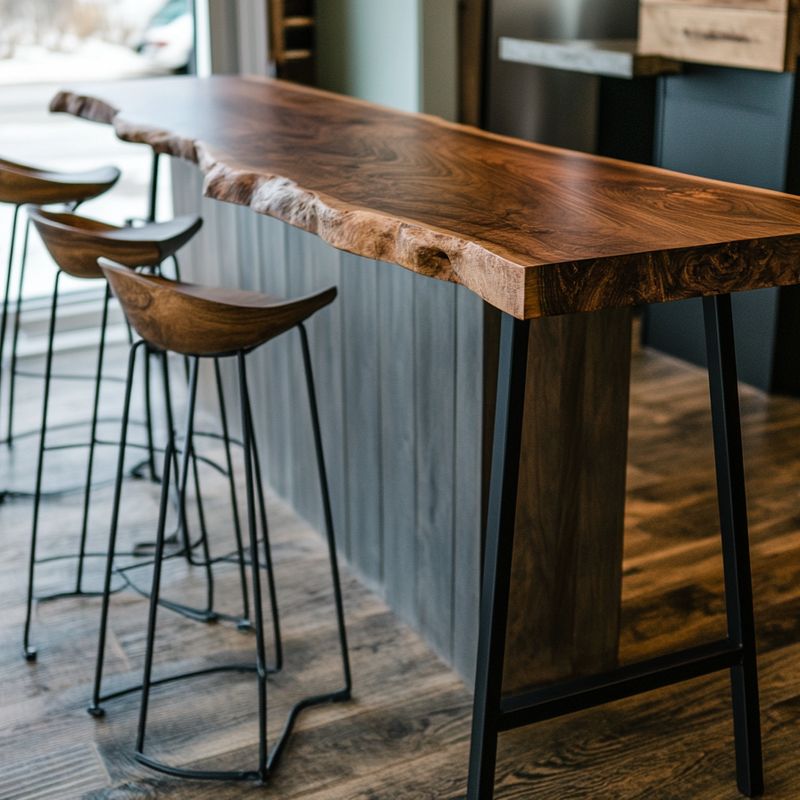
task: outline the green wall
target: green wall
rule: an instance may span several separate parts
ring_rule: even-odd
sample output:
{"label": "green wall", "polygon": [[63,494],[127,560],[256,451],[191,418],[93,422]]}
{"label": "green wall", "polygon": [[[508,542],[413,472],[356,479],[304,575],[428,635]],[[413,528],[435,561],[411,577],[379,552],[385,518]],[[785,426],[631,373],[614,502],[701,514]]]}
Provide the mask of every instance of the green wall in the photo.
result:
{"label": "green wall", "polygon": [[422,110],[451,118],[456,114],[456,62],[457,0],[317,0],[318,80],[322,87],[408,111]]}

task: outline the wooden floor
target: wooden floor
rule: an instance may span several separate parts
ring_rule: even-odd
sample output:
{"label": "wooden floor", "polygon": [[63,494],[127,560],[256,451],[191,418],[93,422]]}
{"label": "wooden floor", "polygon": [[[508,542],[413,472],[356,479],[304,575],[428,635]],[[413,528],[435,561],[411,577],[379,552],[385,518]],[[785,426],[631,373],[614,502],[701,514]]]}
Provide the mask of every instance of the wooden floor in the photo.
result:
{"label": "wooden floor", "polygon": [[[188,782],[155,775],[134,764],[131,754],[139,698],[135,695],[110,703],[102,721],[87,716],[98,608],[96,599],[68,600],[39,605],[34,634],[41,651],[37,664],[25,664],[20,653],[30,504],[17,498],[0,505],[0,792],[2,800],[165,798],[277,797],[310,800],[391,800],[464,796],[471,698],[462,684],[371,592],[345,573],[345,589],[355,684],[354,702],[310,711],[303,717],[283,764],[268,787]],[[701,371],[647,351],[635,354],[621,656],[627,661],[720,635],[724,622],[706,380]],[[720,674],[503,736],[498,767],[498,798],[736,798],[728,681]],[[800,798],[800,402],[742,390],[760,660],[767,798]],[[286,669],[270,685],[270,732],[274,735],[290,702],[304,693],[336,688],[339,680],[324,548],[316,535],[284,506],[272,499],[272,529],[286,642]],[[255,756],[255,688],[248,678],[217,677],[162,688],[153,694],[149,752],[183,765],[250,766]],[[163,611],[160,617],[158,674],[252,655],[253,638],[224,624],[200,625]],[[137,679],[143,654],[146,602],[126,592],[113,598],[107,686],[117,688]],[[68,552],[75,547],[81,496],[71,495],[45,506],[42,552]],[[140,480],[126,489],[124,546],[152,532],[156,489]],[[224,484],[207,472],[203,486],[217,553],[231,546]],[[202,579],[173,561],[164,576],[171,595],[201,601]],[[18,486],[29,480],[31,440],[3,456]],[[98,489],[92,520],[94,548],[102,544],[111,491]],[[217,580],[221,607],[237,610],[237,572],[226,566]],[[66,585],[71,574],[63,565],[42,571],[41,591]],[[55,467],[55,481],[81,477],[80,458],[73,453]],[[60,407],[82,412],[81,387],[75,384],[57,395]],[[37,387],[28,386],[28,422],[36,418]],[[105,456],[98,475],[111,475],[111,460]],[[99,563],[90,569],[90,582],[96,585]]]}

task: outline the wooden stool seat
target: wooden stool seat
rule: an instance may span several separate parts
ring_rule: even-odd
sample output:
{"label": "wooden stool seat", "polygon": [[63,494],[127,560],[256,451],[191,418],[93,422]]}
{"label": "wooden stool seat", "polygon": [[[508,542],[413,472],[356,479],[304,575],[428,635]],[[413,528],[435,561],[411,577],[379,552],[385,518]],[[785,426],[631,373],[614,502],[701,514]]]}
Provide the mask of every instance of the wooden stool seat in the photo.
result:
{"label": "wooden stool seat", "polygon": [[108,166],[88,171],[72,172],[62,172],[42,170],[31,166],[0,159],[0,202],[6,203],[46,205],[44,204],[81,202],[99,196],[112,187],[120,177],[120,170],[112,166]]}
{"label": "wooden stool seat", "polygon": [[126,267],[155,267],[174,254],[193,237],[202,225],[201,217],[186,215],[161,223],[149,223],[137,227],[113,225],[75,214],[49,211],[39,208],[30,208],[29,214],[50,253],[61,269],[76,277],[101,279],[103,275],[97,264],[98,257],[105,256]]}
{"label": "wooden stool seat", "polygon": [[132,272],[101,257],[100,266],[130,323],[144,340],[161,349],[193,356],[220,356],[249,351],[302,322],[335,299],[338,290],[334,287],[301,298],[286,300],[255,292],[223,288],[210,288]]}

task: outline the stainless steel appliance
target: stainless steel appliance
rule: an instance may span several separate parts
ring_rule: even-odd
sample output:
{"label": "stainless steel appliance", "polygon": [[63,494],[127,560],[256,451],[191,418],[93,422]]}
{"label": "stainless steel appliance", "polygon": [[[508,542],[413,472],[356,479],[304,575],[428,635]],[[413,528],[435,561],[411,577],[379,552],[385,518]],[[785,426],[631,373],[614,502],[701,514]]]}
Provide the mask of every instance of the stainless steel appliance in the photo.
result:
{"label": "stainless steel appliance", "polygon": [[491,130],[540,142],[589,151],[593,148],[596,136],[599,79],[595,77],[498,61],[497,43],[500,36],[540,39],[613,39],[636,38],[637,32],[638,0],[490,0],[488,123]]}

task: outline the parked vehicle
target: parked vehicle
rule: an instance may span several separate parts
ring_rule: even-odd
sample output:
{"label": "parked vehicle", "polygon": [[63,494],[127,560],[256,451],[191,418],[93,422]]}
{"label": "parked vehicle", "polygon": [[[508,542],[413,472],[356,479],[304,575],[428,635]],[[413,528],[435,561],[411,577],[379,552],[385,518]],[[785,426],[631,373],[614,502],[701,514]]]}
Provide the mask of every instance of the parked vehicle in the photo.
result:
{"label": "parked vehicle", "polygon": [[173,72],[186,72],[191,59],[194,40],[194,22],[191,0],[167,0],[153,16],[144,31],[141,42],[134,48],[156,67]]}

